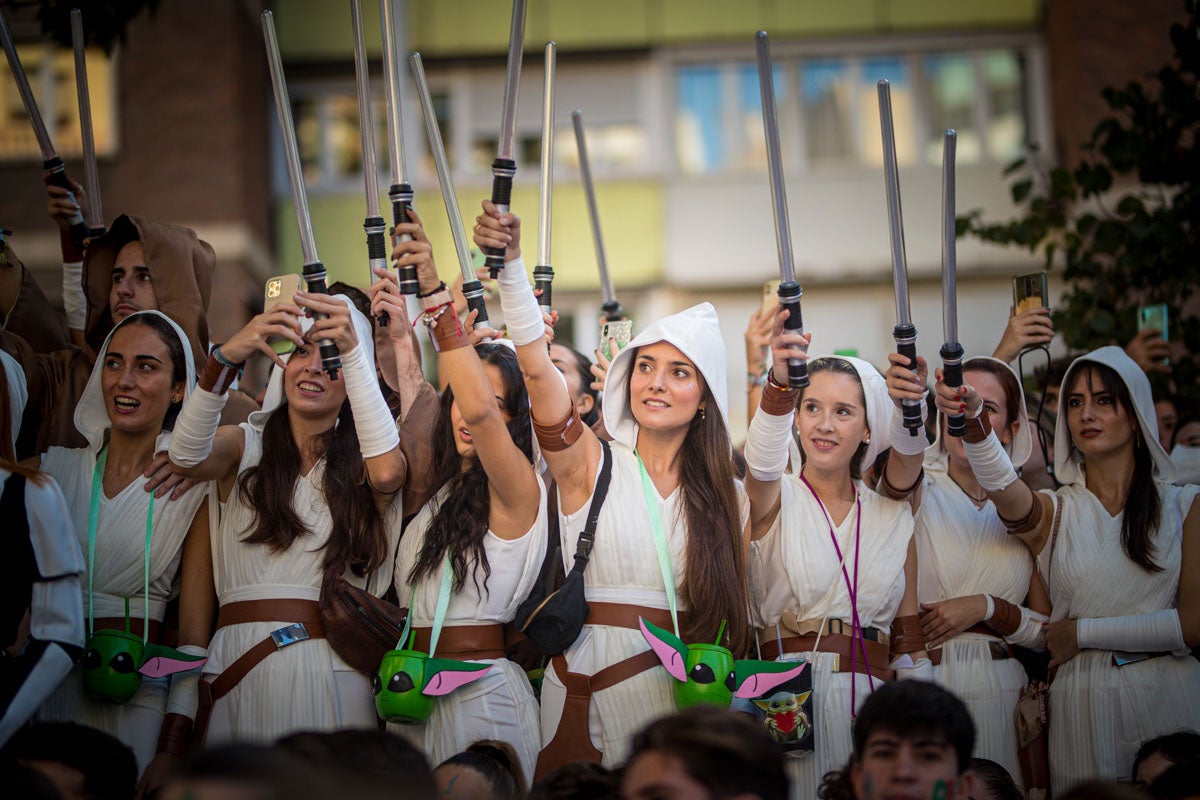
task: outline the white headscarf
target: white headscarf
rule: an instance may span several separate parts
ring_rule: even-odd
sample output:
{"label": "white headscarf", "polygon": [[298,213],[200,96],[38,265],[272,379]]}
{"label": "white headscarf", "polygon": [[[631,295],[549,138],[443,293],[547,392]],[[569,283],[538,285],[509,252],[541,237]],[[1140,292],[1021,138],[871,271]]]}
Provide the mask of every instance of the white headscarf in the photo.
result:
{"label": "white headscarf", "polygon": [[[250,414],[246,422],[261,433],[270,415],[283,404],[285,397],[283,382],[284,370],[277,365],[273,365],[269,376],[267,389],[265,393],[261,409]],[[364,349],[368,364],[374,365],[374,334],[369,321],[357,309],[347,296],[339,294],[329,296],[344,303],[348,307],[359,345]],[[313,324],[313,320],[305,316],[299,318],[302,334],[306,334]],[[285,365],[290,361],[291,353],[280,356]]]}
{"label": "white headscarf", "polygon": [[828,355],[810,359],[810,363],[819,359],[840,360],[850,365],[856,372],[862,387],[866,406],[865,414],[870,436],[862,462],[862,466],[865,471],[873,464],[879,453],[891,447],[890,424],[890,416],[893,405],[887,390],[886,380],[873,365],[862,359],[850,356]]}
{"label": "white headscarf", "polygon": [[1102,347],[1075,359],[1064,375],[1055,432],[1055,476],[1062,484],[1083,483],[1082,457],[1073,446],[1067,420],[1067,393],[1079,366],[1085,362],[1101,364],[1113,369],[1125,385],[1134,406],[1132,410],[1139,426],[1144,445],[1148,447],[1154,466],[1155,478],[1172,484],[1177,479],[1175,466],[1159,441],[1157,421],[1149,380],[1144,372],[1119,346]]}
{"label": "white headscarf", "polygon": [[638,348],[664,341],[674,346],[694,364],[702,375],[723,422],[728,430],[728,401],[726,351],[715,308],[709,303],[705,302],[652,323],[637,336],[613,359],[605,379],[602,403],[605,426],[613,439],[632,449],[636,448],[638,426],[629,403],[629,383],[634,356]]}
{"label": "white headscarf", "polygon": [[11,421],[12,446],[15,454],[16,444],[24,411],[28,398],[28,389],[24,372],[19,363],[5,351],[0,350],[0,362],[3,366],[6,378]]}
{"label": "white headscarf", "polygon": [[[185,361],[184,402],[189,397],[196,383],[196,374],[192,347],[182,328],[169,317],[157,310],[136,311],[111,330],[103,343],[82,395],[75,408],[74,421],[77,430],[87,439],[92,450],[97,452],[103,446],[106,432],[111,426],[107,404],[103,395],[102,378],[107,352],[114,334],[126,325],[128,320],[147,315],[156,316],[167,322],[182,346]],[[166,449],[166,444],[169,440],[169,433],[163,433],[156,444],[156,451]]]}
{"label": "white headscarf", "polygon": [[[1019,408],[1016,419],[1021,423],[1013,440],[1007,448],[1014,467],[1020,469],[1032,455],[1034,423],[1029,420],[1028,411],[1024,393],[1019,376],[1009,364],[989,356],[976,356],[963,359],[964,372],[969,369],[966,362],[988,361],[1003,367],[1012,375],[1018,387]],[[946,470],[947,455],[942,438],[943,426],[939,424],[936,431],[934,443],[926,450],[925,465],[926,469]]]}

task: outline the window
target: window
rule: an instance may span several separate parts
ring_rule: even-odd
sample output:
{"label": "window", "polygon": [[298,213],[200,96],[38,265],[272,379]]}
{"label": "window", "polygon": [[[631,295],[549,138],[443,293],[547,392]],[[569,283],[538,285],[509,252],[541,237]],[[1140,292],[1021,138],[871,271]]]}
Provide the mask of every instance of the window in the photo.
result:
{"label": "window", "polygon": [[[59,155],[63,157],[79,157],[82,153],[82,137],[72,51],[40,45],[18,46],[18,53],[50,137]],[[0,83],[0,161],[41,161],[41,151],[15,81],[5,60],[0,67],[4,73]],[[112,155],[117,147],[115,75],[112,62],[101,50],[89,48],[86,53],[94,141],[98,156]]]}
{"label": "window", "polygon": [[[353,86],[346,87],[314,86],[309,85],[292,91],[292,112],[299,152],[306,185],[315,190],[346,188],[362,184],[362,151],[357,100]],[[381,93],[377,93],[372,104],[376,157],[380,178],[381,192],[389,170],[389,149],[387,139],[386,109]]]}

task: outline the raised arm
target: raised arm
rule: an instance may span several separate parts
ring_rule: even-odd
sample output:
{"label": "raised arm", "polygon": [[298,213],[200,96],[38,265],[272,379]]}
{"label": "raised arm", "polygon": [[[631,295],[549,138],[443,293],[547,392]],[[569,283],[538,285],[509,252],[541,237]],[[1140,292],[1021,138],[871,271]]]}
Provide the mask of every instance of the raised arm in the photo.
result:
{"label": "raised arm", "polygon": [[993,353],[993,357],[1006,363],[1012,362],[1025,349],[1049,344],[1053,340],[1054,330],[1049,308],[1039,307],[1027,309],[1016,315],[1010,307],[1010,316],[1001,339]]}
{"label": "raised arm", "polygon": [[513,213],[500,214],[491,202],[484,200],[482,214],[475,219],[474,240],[477,246],[504,248],[506,264],[498,279],[499,294],[510,337],[514,341],[530,398],[535,430],[546,462],[558,485],[562,512],[570,514],[581,508],[591,496],[601,454],[599,440],[581,421],[561,375],[551,361],[547,344],[543,318],[527,276],[520,249],[520,219]]}
{"label": "raised arm", "polygon": [[892,450],[882,475],[878,489],[880,493],[893,499],[911,498],[915,509],[919,501],[918,491],[923,473],[923,457],[928,444],[923,428],[919,436],[913,436],[903,423],[902,402],[907,399],[919,401],[921,405],[921,418],[926,418],[925,386],[928,373],[927,363],[923,357],[917,357],[917,371],[915,376],[908,358],[893,352],[889,357],[890,365],[885,375],[889,395],[894,404],[890,419],[890,435]]}

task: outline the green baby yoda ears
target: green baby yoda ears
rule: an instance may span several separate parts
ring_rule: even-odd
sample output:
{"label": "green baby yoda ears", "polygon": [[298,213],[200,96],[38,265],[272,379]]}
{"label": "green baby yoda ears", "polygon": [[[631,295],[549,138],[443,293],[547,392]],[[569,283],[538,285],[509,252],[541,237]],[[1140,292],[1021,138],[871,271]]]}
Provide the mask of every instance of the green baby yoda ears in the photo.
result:
{"label": "green baby yoda ears", "polygon": [[420,651],[408,649],[390,651],[385,656],[378,670],[370,676],[377,712],[385,721],[403,724],[423,724],[431,715],[436,697],[445,695],[480,678],[490,670],[493,665],[459,661],[445,658],[433,658]]}

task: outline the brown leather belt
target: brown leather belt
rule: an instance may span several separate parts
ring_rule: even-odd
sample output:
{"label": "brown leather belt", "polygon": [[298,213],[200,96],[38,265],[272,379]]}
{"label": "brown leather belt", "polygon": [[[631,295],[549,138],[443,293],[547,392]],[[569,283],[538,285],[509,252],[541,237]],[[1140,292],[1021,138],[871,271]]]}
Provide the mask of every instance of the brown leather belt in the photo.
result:
{"label": "brown leather belt", "polygon": [[[98,617],[93,620],[93,630],[125,630],[127,620],[123,617]],[[161,624],[158,620],[150,619],[149,624],[149,642],[161,642]],[[129,632],[138,636],[143,636],[143,617],[132,617],[128,620]]]}
{"label": "brown leather belt", "polygon": [[[852,637],[842,634],[824,634],[820,639],[818,652],[834,653],[839,656],[836,672],[849,672],[853,670],[867,675],[867,665],[862,651],[855,647],[856,658],[852,658]],[[880,680],[889,681],[895,679],[895,671],[886,667],[890,660],[890,654],[887,647],[877,642],[867,639],[862,641],[870,663],[870,674]],[[817,643],[817,635],[783,637],[782,642],[782,653],[804,654],[812,651]],[[776,659],[781,654],[779,643],[775,640],[761,644],[761,652],[764,659]]]}
{"label": "brown leather belt", "polygon": [[[577,761],[600,763],[603,753],[592,745],[589,729],[589,712],[592,693],[607,689],[659,665],[660,661],[652,650],[647,650],[602,668],[592,675],[571,672],[565,656],[557,655],[551,660],[555,673],[564,685],[566,692],[562,714],[553,737],[540,752],[535,770],[535,781],[561,766]],[[589,602],[589,613],[585,624],[638,629],[640,617],[664,629],[673,630],[674,626],[668,610],[631,605],[597,602]],[[685,615],[681,612],[681,626]]]}
{"label": "brown leather belt", "polygon": [[[991,659],[996,661],[1015,657],[1012,647],[1000,639],[992,638],[988,643]],[[984,623],[978,623],[962,632],[984,635],[991,637],[998,637],[997,633]],[[933,665],[939,665],[942,661],[943,647],[926,650]]]}
{"label": "brown leather belt", "polygon": [[324,632],[318,609],[318,601],[293,599],[269,599],[229,603],[220,607],[218,618],[217,629],[231,625],[262,622],[289,622],[242,654],[212,681],[202,678],[199,682],[200,703],[194,729],[194,738],[202,744],[213,705],[240,683],[253,668],[279,649],[306,640],[324,638]]}
{"label": "brown leather belt", "polygon": [[[504,626],[499,623],[488,624],[444,626],[441,632],[436,655],[461,660],[477,660],[505,658]],[[428,653],[432,628],[428,627],[414,627],[416,649]]]}

